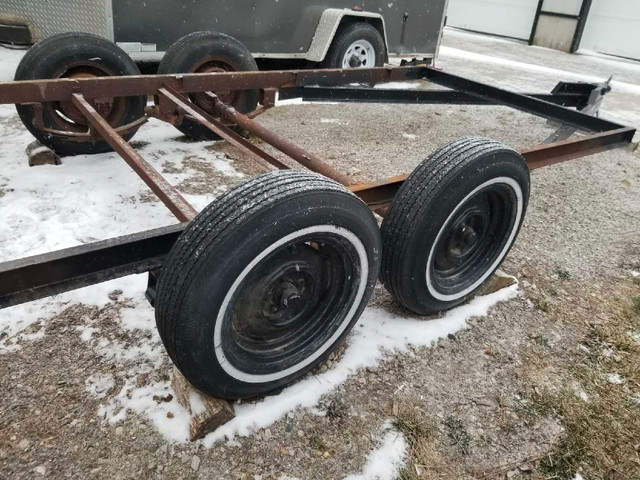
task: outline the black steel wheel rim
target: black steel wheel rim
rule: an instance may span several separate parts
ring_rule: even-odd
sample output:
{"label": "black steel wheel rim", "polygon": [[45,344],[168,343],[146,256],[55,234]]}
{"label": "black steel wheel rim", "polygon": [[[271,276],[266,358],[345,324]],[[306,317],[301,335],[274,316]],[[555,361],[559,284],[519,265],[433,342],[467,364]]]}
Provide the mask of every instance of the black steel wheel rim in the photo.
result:
{"label": "black steel wheel rim", "polygon": [[432,285],[442,295],[454,295],[467,289],[480,280],[493,265],[504,250],[516,223],[518,210],[517,196],[511,187],[505,184],[495,183],[479,191],[460,205],[454,215],[450,217],[441,232],[434,247],[429,268]]}
{"label": "black steel wheel rim", "polygon": [[222,349],[227,360],[237,370],[254,375],[267,375],[280,372],[299,364],[324,345],[342,325],[351,308],[362,281],[360,259],[356,248],[343,237],[327,232],[298,238],[273,251],[251,270],[238,287],[224,315],[222,330]]}

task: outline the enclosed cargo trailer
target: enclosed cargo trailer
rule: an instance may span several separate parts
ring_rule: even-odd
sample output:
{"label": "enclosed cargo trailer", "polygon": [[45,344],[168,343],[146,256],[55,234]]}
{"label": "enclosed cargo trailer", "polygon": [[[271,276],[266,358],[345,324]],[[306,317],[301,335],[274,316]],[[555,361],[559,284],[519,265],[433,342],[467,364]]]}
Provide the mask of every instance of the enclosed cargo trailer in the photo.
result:
{"label": "enclosed cargo trailer", "polygon": [[[150,2],[129,0],[0,0],[0,41],[16,41],[16,28],[25,27],[29,33],[18,36],[34,43],[55,34],[73,31],[92,33],[113,41],[129,52],[163,52],[178,39],[191,32],[207,30],[220,32],[233,36],[246,45],[255,58],[274,58],[307,60],[313,62],[326,61],[332,47],[344,36],[345,30],[355,24],[372,27],[381,41],[382,51],[373,39],[359,45],[365,49],[372,46],[376,56],[409,56],[419,58],[434,58],[438,50],[446,8],[447,0],[363,0],[358,3],[342,0],[323,0],[312,2],[293,0],[195,0],[191,1],[161,0]],[[357,37],[348,47],[353,45],[358,50]]]}

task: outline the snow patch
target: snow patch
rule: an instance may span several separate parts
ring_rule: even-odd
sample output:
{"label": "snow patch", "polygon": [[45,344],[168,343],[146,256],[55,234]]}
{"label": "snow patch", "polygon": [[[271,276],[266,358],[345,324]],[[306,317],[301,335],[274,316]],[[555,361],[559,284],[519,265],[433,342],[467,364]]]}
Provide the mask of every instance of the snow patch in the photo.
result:
{"label": "snow patch", "polygon": [[419,88],[419,83],[413,82],[388,82],[384,83],[379,83],[374,86],[374,88],[379,89],[402,89],[415,90]]}
{"label": "snow patch", "polygon": [[336,105],[340,102],[320,102],[304,101],[301,97],[288,99],[279,99],[279,95],[277,92],[276,96],[275,105],[277,107],[281,106],[294,105],[310,105],[315,104],[332,105]]}
{"label": "snow patch", "polygon": [[428,347],[440,338],[456,332],[465,327],[468,318],[486,315],[491,307],[500,302],[516,297],[518,290],[517,284],[486,296],[475,298],[469,303],[447,312],[443,317],[434,319],[404,318],[380,308],[367,308],[351,333],[348,345],[342,357],[331,370],[299,381],[276,395],[269,396],[257,401],[235,405],[235,418],[207,436],[202,442],[208,447],[221,440],[232,439],[237,436],[247,436],[258,429],[267,427],[297,408],[311,409],[316,406],[322,396],[330,392],[360,370],[368,367],[374,369],[386,355],[406,353],[411,346],[420,347]]}
{"label": "snow patch", "polygon": [[348,476],[343,480],[395,480],[400,469],[404,464],[408,445],[403,435],[399,432],[391,428],[390,424],[386,423],[383,427],[386,431],[379,446],[368,455],[366,463],[362,473]]}
{"label": "snow patch", "polygon": [[[169,382],[160,382],[139,388],[135,386],[133,379],[128,381],[119,393],[106,404],[99,408],[98,415],[108,420],[110,424],[115,424],[125,419],[129,409],[151,420],[157,430],[170,441],[179,442],[186,442],[189,437],[189,429],[190,415],[177,401],[173,395]],[[165,400],[171,398],[169,402]]]}
{"label": "snow patch", "polygon": [[413,140],[417,138],[418,137],[414,134],[404,133],[402,133],[402,136],[403,138]]}
{"label": "snow patch", "polygon": [[625,383],[625,381],[618,373],[614,373],[612,374],[608,374],[606,377],[609,382],[613,384],[620,385]]}
{"label": "snow patch", "polygon": [[[146,285],[146,275],[137,275],[110,281],[47,298],[4,309],[0,313],[0,354],[11,352],[20,348],[19,343],[26,341],[34,341],[43,337],[46,325],[49,320],[62,312],[71,305],[82,304],[102,308],[112,301],[109,297],[110,293],[118,289],[132,289],[136,283]],[[82,340],[89,341],[97,329],[90,326],[78,326],[76,330],[80,332]],[[39,321],[41,324],[37,333],[25,333],[27,328]],[[91,335],[88,330],[92,330]]]}
{"label": "snow patch", "polygon": [[194,416],[205,412],[206,410],[202,395],[194,389],[190,390],[189,400],[192,413]]}
{"label": "snow patch", "polygon": [[85,389],[91,396],[99,399],[104,398],[109,390],[114,387],[115,384],[113,376],[108,374],[96,374],[89,376],[85,382]]}
{"label": "snow patch", "polygon": [[[382,438],[378,442],[378,446],[367,455],[366,462],[364,467],[361,473],[349,475],[343,480],[394,480],[405,463],[408,447],[406,440],[402,434],[393,428],[389,422],[385,422],[382,428],[383,434]],[[278,480],[300,480],[300,479],[286,475],[281,475]]]}
{"label": "snow patch", "polygon": [[0,82],[11,81],[14,79],[15,72],[20,61],[26,52],[26,50],[9,48],[0,46],[0,64],[2,67],[0,70]]}
{"label": "snow patch", "polygon": [[585,402],[588,402],[590,399],[588,395],[583,389],[577,382],[574,382],[573,385],[574,392],[576,396],[580,399]]}
{"label": "snow patch", "polygon": [[80,332],[80,339],[86,342],[90,341],[94,333],[98,332],[101,330],[98,328],[92,327],[85,325],[80,325],[75,327],[76,330]]}

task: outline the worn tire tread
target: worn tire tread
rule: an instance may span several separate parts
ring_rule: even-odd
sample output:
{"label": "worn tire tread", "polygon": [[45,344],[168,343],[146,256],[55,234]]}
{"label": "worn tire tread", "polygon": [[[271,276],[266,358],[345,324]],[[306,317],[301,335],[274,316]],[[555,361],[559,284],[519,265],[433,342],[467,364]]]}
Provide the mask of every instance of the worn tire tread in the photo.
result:
{"label": "worn tire tread", "polygon": [[212,251],[216,246],[223,242],[239,223],[260,212],[267,206],[271,207],[282,201],[309,193],[316,193],[320,190],[336,192],[351,198],[356,197],[345,188],[333,181],[314,173],[292,170],[267,173],[257,177],[237,187],[218,198],[199,213],[176,243],[168,257],[159,280],[156,308],[156,322],[161,337],[172,360],[180,367],[175,348],[175,325],[173,321],[181,307],[179,299],[185,297],[185,292],[189,285],[188,279],[196,274],[200,266],[198,259],[199,254]]}
{"label": "worn tire tread", "polygon": [[425,214],[425,207],[433,203],[443,183],[454,177],[481,155],[512,149],[496,141],[484,138],[467,137],[446,145],[425,159],[410,175],[399,190],[386,216],[381,229],[382,233],[383,249],[380,279],[384,286],[401,305],[408,308],[408,304],[399,285],[403,274],[402,267],[406,246],[413,234],[421,216]]}

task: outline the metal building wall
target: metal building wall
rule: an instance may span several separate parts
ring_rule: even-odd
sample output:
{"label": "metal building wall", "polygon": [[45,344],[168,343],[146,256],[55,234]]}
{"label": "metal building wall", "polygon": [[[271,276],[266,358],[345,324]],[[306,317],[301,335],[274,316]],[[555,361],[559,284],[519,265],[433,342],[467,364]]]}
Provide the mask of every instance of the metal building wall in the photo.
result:
{"label": "metal building wall", "polygon": [[573,53],[577,47],[577,43],[580,30],[584,24],[583,18],[588,10],[588,5],[585,6],[585,0],[544,0],[540,2],[537,20],[534,24],[532,36],[529,43],[566,52]]}
{"label": "metal building wall", "polygon": [[448,25],[475,31],[516,38],[524,40],[529,40],[539,0],[449,0],[447,23]]}
{"label": "metal building wall", "polygon": [[593,0],[590,12],[580,46],[580,48],[618,56],[640,60],[640,0]]}

